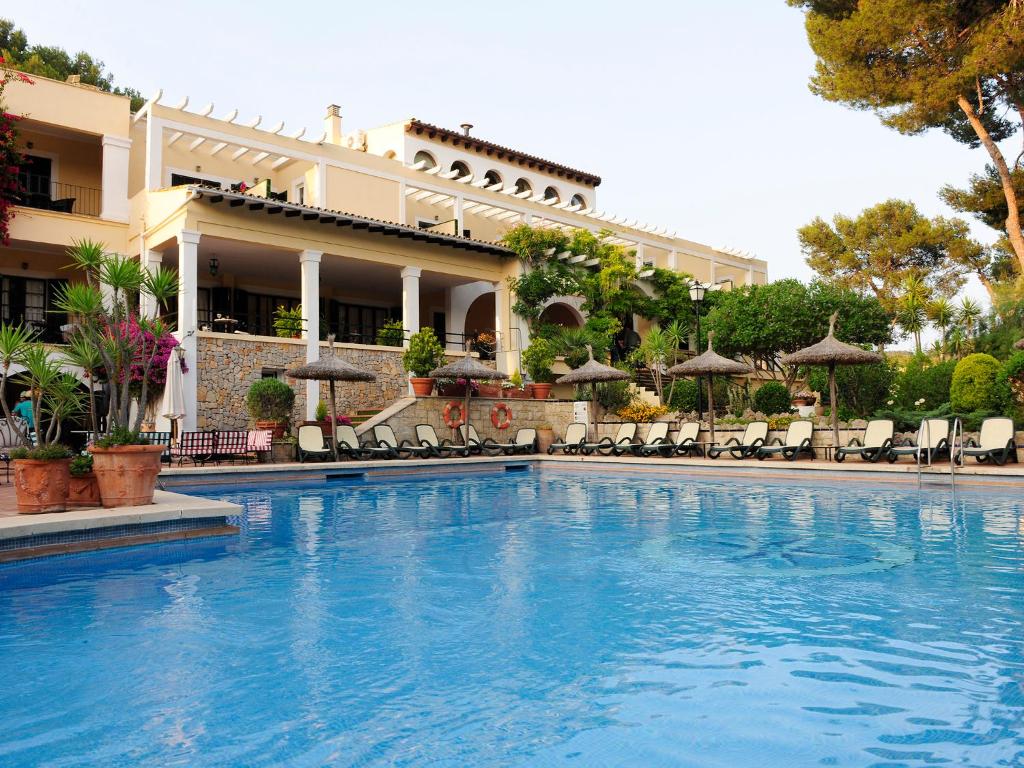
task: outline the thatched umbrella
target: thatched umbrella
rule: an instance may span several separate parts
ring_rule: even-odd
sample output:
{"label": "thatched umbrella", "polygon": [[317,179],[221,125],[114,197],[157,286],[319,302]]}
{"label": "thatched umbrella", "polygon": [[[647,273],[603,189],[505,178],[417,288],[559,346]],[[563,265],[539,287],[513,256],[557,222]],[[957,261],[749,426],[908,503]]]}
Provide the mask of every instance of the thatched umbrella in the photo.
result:
{"label": "thatched umbrella", "polygon": [[836,340],[834,333],[838,313],[833,313],[830,318],[828,335],[821,341],[811,346],[782,357],[781,362],[788,365],[828,365],[829,375],[829,384],[834,446],[840,446],[839,437],[837,391],[835,376],[836,365],[852,365],[878,363],[884,359],[882,355]]}
{"label": "thatched umbrella", "polygon": [[[330,354],[326,357],[322,357],[318,360],[287,371],[285,375],[291,378],[307,380],[328,381],[330,393],[332,421],[332,427],[336,432],[337,420],[337,414],[335,388],[335,381],[373,381],[377,378],[375,374],[346,362],[335,356],[334,349],[334,335],[328,337],[330,348]],[[335,461],[339,460],[336,435],[332,434],[331,443]]]}
{"label": "thatched umbrella", "polygon": [[473,380],[501,380],[509,378],[507,374],[485,366],[469,354],[467,341],[467,350],[464,356],[455,362],[436,369],[429,373],[430,378],[445,379],[466,379],[466,384],[463,411],[463,421],[466,426],[464,442],[468,447],[469,441],[469,401]]}
{"label": "thatched umbrella", "polygon": [[713,351],[713,343],[714,331],[708,331],[708,349],[698,356],[678,364],[668,369],[667,373],[671,376],[707,376],[708,406],[710,440],[713,444],[715,440],[714,418],[713,375],[725,375],[730,376],[750,373],[754,370],[748,365],[724,357]]}
{"label": "thatched umbrella", "polygon": [[586,348],[590,359],[581,366],[558,378],[555,383],[562,384],[592,384],[592,418],[595,440],[597,436],[597,383],[626,380],[631,377],[628,373],[619,369],[599,363],[594,359],[592,346],[587,343]]}

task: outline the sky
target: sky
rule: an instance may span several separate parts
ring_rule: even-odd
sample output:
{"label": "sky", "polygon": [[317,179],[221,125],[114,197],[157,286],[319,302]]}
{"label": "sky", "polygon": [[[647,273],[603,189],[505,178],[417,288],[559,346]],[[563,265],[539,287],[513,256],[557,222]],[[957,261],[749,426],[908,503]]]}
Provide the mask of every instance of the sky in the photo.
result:
{"label": "sky", "polygon": [[[238,107],[240,122],[262,114],[264,126],[285,120],[289,132],[304,126],[318,136],[327,104],[341,104],[346,132],[413,117],[451,128],[470,121],[474,135],[602,176],[598,208],[672,229],[690,240],[748,251],[768,261],[770,278],[810,278],[795,231],[818,215],[852,214],[891,197],[913,200],[926,215],[953,214],[937,197],[938,188],[983,170],[987,156],[936,132],[910,138],[882,126],[877,117],[818,99],[807,88],[815,60],[805,38],[802,13],[780,0],[586,2],[571,0],[433,4],[386,0],[370,3],[262,0],[238,3],[71,0],[25,3],[5,12],[36,42],[86,50],[104,61],[118,85],[131,85],[148,96],[162,87],[166,104],[189,97],[191,109],[213,102],[218,116]],[[978,238],[991,243],[996,234],[980,224],[973,227]],[[967,293],[984,299],[980,285],[970,284]],[[1019,138],[1006,146],[1016,156]]]}

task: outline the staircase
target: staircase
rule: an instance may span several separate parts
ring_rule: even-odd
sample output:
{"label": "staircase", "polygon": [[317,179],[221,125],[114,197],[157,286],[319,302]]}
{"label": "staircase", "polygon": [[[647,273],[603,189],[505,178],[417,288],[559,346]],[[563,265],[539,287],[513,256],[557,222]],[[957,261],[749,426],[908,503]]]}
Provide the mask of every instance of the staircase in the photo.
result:
{"label": "staircase", "polygon": [[359,426],[368,420],[380,413],[383,409],[359,409],[349,416],[353,426]]}
{"label": "staircase", "polygon": [[645,368],[640,368],[635,372],[636,382],[631,385],[630,389],[634,392],[636,399],[649,405],[658,407],[661,403],[657,395],[653,377],[649,369]]}

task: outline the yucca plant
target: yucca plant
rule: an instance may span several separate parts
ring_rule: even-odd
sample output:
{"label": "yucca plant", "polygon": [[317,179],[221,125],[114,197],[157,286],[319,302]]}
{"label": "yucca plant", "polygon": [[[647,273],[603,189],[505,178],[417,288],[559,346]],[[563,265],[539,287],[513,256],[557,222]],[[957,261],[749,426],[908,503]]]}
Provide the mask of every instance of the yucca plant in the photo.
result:
{"label": "yucca plant", "polygon": [[11,370],[14,365],[23,365],[26,353],[33,344],[34,334],[23,326],[4,323],[0,323],[0,390],[0,403],[3,409],[4,415],[12,435],[17,435],[24,446],[28,447],[32,445],[31,436],[28,429],[20,426],[21,422],[16,420],[8,404],[6,388],[11,378]]}

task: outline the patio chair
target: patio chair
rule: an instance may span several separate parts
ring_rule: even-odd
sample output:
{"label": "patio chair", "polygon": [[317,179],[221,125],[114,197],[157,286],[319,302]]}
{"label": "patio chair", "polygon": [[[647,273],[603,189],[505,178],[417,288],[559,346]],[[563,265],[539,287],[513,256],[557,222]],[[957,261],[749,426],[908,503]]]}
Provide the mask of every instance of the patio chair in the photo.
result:
{"label": "patio chair", "polygon": [[501,450],[496,442],[491,438],[487,438],[481,439],[474,426],[464,424],[459,426],[459,433],[470,453],[476,455],[485,454],[493,456],[499,454]]}
{"label": "patio chair", "polygon": [[195,432],[184,432],[179,436],[177,445],[172,447],[171,452],[172,458],[177,458],[179,467],[186,460],[191,460],[194,464],[203,465],[214,459],[216,452],[216,433],[212,431],[197,431]]}
{"label": "patio chair", "polygon": [[676,455],[685,455],[689,456],[695,453],[699,456],[703,456],[703,449],[697,442],[700,426],[698,422],[684,422],[679,429],[675,441],[667,437],[660,445],[644,445],[641,450],[641,456],[652,456],[656,454],[666,458]]}
{"label": "patio chair", "polygon": [[723,444],[711,446],[707,452],[708,458],[716,459],[723,453],[729,452],[735,459],[744,459],[755,455],[758,449],[766,443],[769,424],[765,421],[754,421],[748,423],[741,438],[731,437]]}
{"label": "patio chair", "polygon": [[511,441],[507,443],[500,443],[495,440],[495,446],[507,455],[524,454],[537,453],[537,434],[536,429],[530,428],[520,428],[516,433]]}
{"label": "patio chair", "polygon": [[416,437],[421,445],[430,449],[430,454],[438,458],[463,457],[468,456],[470,451],[467,446],[456,444],[449,439],[440,439],[432,425],[426,424],[420,424],[415,427]]}
{"label": "patio chair", "polygon": [[957,458],[964,456],[973,456],[978,463],[994,462],[997,466],[1002,466],[1009,461],[1017,463],[1017,447],[1015,443],[1015,433],[1012,419],[1004,417],[991,417],[983,420],[977,442],[974,438],[969,438]]}
{"label": "patio chair", "polygon": [[264,454],[269,453],[272,449],[272,438],[273,432],[269,429],[252,429],[247,432],[247,451],[255,461],[260,454]]}
{"label": "patio chair", "polygon": [[847,446],[837,448],[835,452],[835,460],[840,463],[849,455],[858,455],[865,461],[875,463],[888,454],[893,442],[894,430],[894,421],[887,419],[876,419],[868,422],[862,440],[854,437]]}
{"label": "patio chair", "polygon": [[580,447],[579,451],[585,455],[591,455],[595,452],[610,456],[613,452],[617,455],[630,451],[637,429],[637,424],[633,422],[621,423],[614,438],[605,436],[596,442],[590,443],[585,442]]}
{"label": "patio chair", "polygon": [[799,420],[791,423],[788,428],[785,439],[776,438],[769,444],[760,446],[756,451],[756,455],[759,460],[763,460],[770,456],[779,454],[788,461],[795,461],[801,453],[806,453],[811,459],[816,457],[812,446],[813,422],[806,420]]}
{"label": "patio chair", "polygon": [[382,447],[369,441],[360,441],[354,427],[350,425],[336,425],[335,430],[335,435],[339,456],[345,456],[353,460],[364,460],[373,458],[380,459],[386,459],[391,457],[391,450],[386,447]]}
{"label": "patio chair", "polygon": [[249,452],[247,432],[242,430],[225,430],[215,432],[215,452],[214,457],[217,462],[224,461],[247,463],[252,457]]}
{"label": "patio chair", "polygon": [[560,442],[555,442],[550,445],[547,451],[549,455],[553,455],[556,451],[560,451],[565,454],[573,454],[577,453],[580,447],[586,441],[587,428],[586,424],[579,422],[574,422],[567,427],[564,439]]}
{"label": "patio chair", "polygon": [[392,427],[386,424],[380,424],[373,427],[374,439],[379,447],[389,449],[391,458],[408,458],[414,456],[418,458],[427,458],[431,455],[429,448],[415,444],[409,440],[398,440]]}
{"label": "patio chair", "polygon": [[[660,447],[669,442],[668,436],[668,432],[670,424],[667,422],[654,422],[650,427],[647,435],[643,442],[625,447],[622,451],[622,454],[629,453],[635,456],[649,455],[644,451],[651,450],[655,450]],[[615,455],[620,455],[617,451]]]}
{"label": "patio chair", "polygon": [[10,463],[11,465],[10,451],[15,448],[21,445],[20,437],[16,432],[12,430],[9,424],[5,421],[0,421],[0,461],[4,462],[5,466],[5,482],[10,484]]}
{"label": "patio chair", "polygon": [[929,463],[942,454],[948,454],[949,449],[948,436],[950,426],[948,420],[944,419],[933,418],[924,420],[919,428],[915,441],[907,440],[902,444],[898,445],[894,442],[888,452],[887,458],[890,463],[894,463],[902,456],[920,457]]}
{"label": "patio chair", "polygon": [[319,425],[303,425],[298,428],[297,439],[297,454],[299,462],[303,462],[308,458],[314,458],[322,460],[327,460],[333,458],[333,452],[324,439],[323,431]]}

